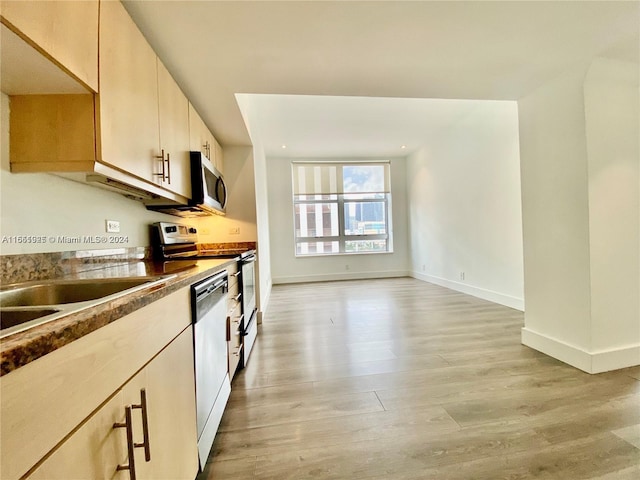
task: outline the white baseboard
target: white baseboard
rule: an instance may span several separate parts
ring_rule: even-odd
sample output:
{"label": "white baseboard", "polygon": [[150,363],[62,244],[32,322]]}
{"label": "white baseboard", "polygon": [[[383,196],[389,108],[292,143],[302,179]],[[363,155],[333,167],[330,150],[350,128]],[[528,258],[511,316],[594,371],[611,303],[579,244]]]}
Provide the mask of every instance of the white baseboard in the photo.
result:
{"label": "white baseboard", "polygon": [[592,373],[597,373],[635,366],[640,366],[640,343],[638,345],[606,350],[592,353]]}
{"label": "white baseboard", "polygon": [[640,365],[640,344],[612,349],[593,352],[589,352],[581,348],[547,336],[524,327],[521,331],[521,343],[586,372],[594,374]]}
{"label": "white baseboard", "polygon": [[524,312],[524,300],[521,298],[513,297],[508,295],[455,281],[444,279],[439,277],[413,271],[410,275],[416,279],[431,283],[474,296],[486,300],[519,310]]}
{"label": "white baseboard", "polygon": [[409,276],[409,271],[379,271],[375,272],[354,272],[336,273],[312,275],[308,275],[281,277],[273,277],[273,284],[282,284],[303,283],[329,281],[353,280],[368,279],[405,277]]}

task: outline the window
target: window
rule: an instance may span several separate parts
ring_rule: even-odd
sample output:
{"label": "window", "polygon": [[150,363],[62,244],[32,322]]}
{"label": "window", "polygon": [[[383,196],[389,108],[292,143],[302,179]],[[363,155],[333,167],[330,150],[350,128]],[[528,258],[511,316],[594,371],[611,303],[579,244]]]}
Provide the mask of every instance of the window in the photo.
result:
{"label": "window", "polygon": [[368,253],[392,251],[391,224],[391,198],[389,172],[390,166],[389,162],[293,162],[292,167],[296,256]]}

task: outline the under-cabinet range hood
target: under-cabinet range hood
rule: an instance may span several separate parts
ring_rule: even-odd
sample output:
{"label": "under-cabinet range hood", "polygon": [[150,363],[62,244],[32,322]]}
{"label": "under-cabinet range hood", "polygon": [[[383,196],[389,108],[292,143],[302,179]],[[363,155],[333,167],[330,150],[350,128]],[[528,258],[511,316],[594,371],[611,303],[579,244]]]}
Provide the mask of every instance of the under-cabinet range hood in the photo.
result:
{"label": "under-cabinet range hood", "polygon": [[147,209],[179,217],[196,217],[209,216],[222,213],[216,210],[205,205],[194,205],[190,199],[166,190],[145,181],[140,180],[133,176],[107,166],[96,161],[92,172],[56,172],[55,174],[72,180],[118,193],[126,197],[143,203]]}
{"label": "under-cabinet range hood", "polygon": [[140,201],[147,201],[153,199],[154,195],[144,190],[134,187],[123,182],[103,175],[93,174],[88,174],[86,177],[86,182],[105,189],[121,194],[129,198]]}
{"label": "under-cabinet range hood", "polygon": [[88,168],[86,172],[51,172],[57,175],[82,183],[108,190],[123,195],[128,198],[142,202],[146,205],[152,205],[156,203],[168,204],[172,204],[176,206],[184,206],[188,205],[189,200],[185,197],[171,192],[145,181],[139,179],[130,174],[122,172],[99,162],[91,162],[91,168]]}

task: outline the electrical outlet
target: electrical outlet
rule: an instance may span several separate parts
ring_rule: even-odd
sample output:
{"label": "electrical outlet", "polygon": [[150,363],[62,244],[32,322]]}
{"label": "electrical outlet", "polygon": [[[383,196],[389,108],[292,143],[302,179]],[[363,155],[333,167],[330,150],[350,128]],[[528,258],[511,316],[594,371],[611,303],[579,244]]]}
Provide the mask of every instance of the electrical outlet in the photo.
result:
{"label": "electrical outlet", "polygon": [[230,228],[229,229],[229,234],[232,235],[236,235],[240,234],[240,227],[232,227]]}
{"label": "electrical outlet", "polygon": [[460,280],[465,280],[465,273],[466,272],[462,271],[460,273]]}
{"label": "electrical outlet", "polygon": [[208,228],[204,227],[206,228],[200,228],[198,232],[204,235],[209,235],[211,233],[209,228]]}
{"label": "electrical outlet", "polygon": [[106,226],[106,232],[109,233],[119,233],[120,231],[120,223],[119,221],[111,220],[105,220]]}

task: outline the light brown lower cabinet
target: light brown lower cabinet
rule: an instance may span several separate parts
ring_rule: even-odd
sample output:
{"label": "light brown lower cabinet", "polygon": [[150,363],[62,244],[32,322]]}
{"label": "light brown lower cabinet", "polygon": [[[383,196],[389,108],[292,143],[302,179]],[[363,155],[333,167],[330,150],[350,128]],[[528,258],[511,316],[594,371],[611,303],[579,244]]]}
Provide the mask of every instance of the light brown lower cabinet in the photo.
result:
{"label": "light brown lower cabinet", "polygon": [[129,381],[117,391],[35,469],[27,478],[48,480],[153,479],[193,479],[197,473],[198,465],[196,438],[195,395],[192,356],[192,328],[188,327]]}

